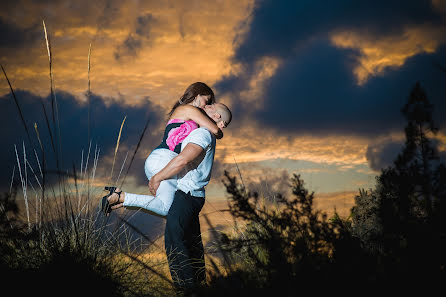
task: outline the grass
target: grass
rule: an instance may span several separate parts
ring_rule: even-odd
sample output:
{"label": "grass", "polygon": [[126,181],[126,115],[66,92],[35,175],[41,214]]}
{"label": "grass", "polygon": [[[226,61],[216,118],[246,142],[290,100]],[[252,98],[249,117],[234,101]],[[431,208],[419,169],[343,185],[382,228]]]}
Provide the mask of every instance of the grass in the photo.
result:
{"label": "grass", "polygon": [[[86,153],[83,152],[79,171],[74,163],[71,170],[62,169],[62,140],[59,122],[58,105],[52,68],[52,56],[50,38],[43,21],[44,32],[49,64],[51,103],[51,122],[42,101],[43,113],[51,142],[52,154],[44,150],[38,127],[34,122],[35,141],[30,133],[19,101],[9,80],[5,68],[0,65],[9,86],[27,136],[28,143],[23,142],[19,148],[15,145],[15,158],[17,163],[12,174],[10,190],[0,202],[1,228],[1,270],[10,272],[7,281],[9,286],[17,285],[15,292],[19,295],[23,293],[53,295],[60,294],[65,291],[76,292],[83,295],[96,294],[111,296],[166,296],[172,292],[171,282],[166,273],[166,261],[150,257],[153,247],[128,232],[133,228],[128,221],[112,221],[98,212],[97,198],[102,196],[95,184],[95,180],[100,151],[97,147],[92,151],[90,135],[90,107],[88,133],[89,146]],[[123,183],[141,142],[148,124],[147,122],[123,179]],[[91,43],[88,55],[88,101],[90,96],[90,67]],[[17,199],[19,186],[12,182],[19,177],[23,205]],[[49,158],[54,158],[57,169],[52,171],[48,166]],[[119,132],[114,157],[117,155],[124,119]],[[127,159],[127,154],[115,183],[119,181]],[[56,175],[56,182],[48,183],[51,173]],[[21,281],[25,281],[30,286],[20,286]],[[114,159],[110,177],[110,181],[113,176]],[[35,148],[32,143],[39,143]],[[27,153],[31,146],[31,154]]]}
{"label": "grass", "polygon": [[[17,294],[37,294],[54,295],[68,290],[82,295],[89,294],[117,296],[168,296],[174,293],[164,250],[134,226],[124,217],[114,221],[98,212],[97,199],[102,195],[95,182],[98,163],[101,150],[97,146],[92,149],[91,128],[90,96],[91,44],[88,53],[88,81],[86,94],[88,102],[88,149],[82,150],[80,165],[73,164],[71,169],[64,169],[62,162],[62,140],[59,122],[58,103],[54,85],[54,77],[52,69],[52,52],[50,40],[44,21],[43,26],[49,66],[51,110],[48,114],[42,99],[42,111],[51,146],[51,151],[45,150],[38,125],[34,123],[35,136],[31,134],[19,100],[16,96],[5,69],[0,65],[8,84],[27,135],[28,143],[23,142],[20,147],[15,146],[15,159],[17,163],[12,173],[10,190],[0,202],[1,230],[2,265],[1,269],[10,273],[7,283],[11,286],[17,285],[15,289]],[[108,178],[110,184],[123,186],[150,121],[146,122],[134,151],[127,165],[128,152],[115,179],[113,174],[123,128],[126,118],[124,117],[117,136],[112,165]],[[222,249],[217,257],[207,254],[208,268],[224,275],[231,269],[227,262],[221,261]],[[20,283],[25,277],[30,286],[21,287]],[[56,170],[49,168],[50,159],[55,161]],[[217,244],[219,238],[215,237],[213,241]],[[13,183],[19,178],[19,185]],[[73,279],[77,285],[73,286]],[[22,196],[23,200],[16,197]]]}

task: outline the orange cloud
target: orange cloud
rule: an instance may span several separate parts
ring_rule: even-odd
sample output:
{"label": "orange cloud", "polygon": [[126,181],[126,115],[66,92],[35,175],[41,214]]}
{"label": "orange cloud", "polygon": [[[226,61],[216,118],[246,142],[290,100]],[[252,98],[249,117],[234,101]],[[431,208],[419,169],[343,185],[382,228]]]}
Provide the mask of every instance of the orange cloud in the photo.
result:
{"label": "orange cloud", "polygon": [[341,48],[349,48],[358,50],[360,54],[358,60],[358,64],[353,70],[359,85],[366,83],[369,78],[381,74],[388,69],[401,67],[405,63],[407,59],[418,54],[425,53],[434,53],[440,44],[446,41],[446,27],[440,27],[427,24],[416,27],[407,27],[402,35],[380,37],[368,35],[361,32],[352,31],[334,32],[331,36],[331,40],[334,45]]}
{"label": "orange cloud", "polygon": [[432,137],[437,140],[439,143],[438,149],[443,152],[446,151],[446,134],[440,132],[436,135]]}
{"label": "orange cloud", "polygon": [[[87,1],[79,1],[71,8],[61,4],[48,5],[29,1],[23,1],[10,11],[0,13],[1,18],[22,28],[42,23],[42,15],[45,20],[52,44],[54,81],[56,88],[73,93],[81,100],[85,100],[83,93],[87,90],[87,61],[89,45],[92,41],[91,70],[91,90],[103,96],[123,97],[127,104],[136,105],[150,95],[150,100],[167,109],[182,93],[189,84],[195,81],[203,81],[211,85],[233,69],[230,60],[234,50],[233,40],[238,32],[239,24],[247,18],[252,8],[252,0],[233,1],[209,2],[204,1],[193,5],[186,1],[166,2],[99,2],[94,5]],[[5,66],[14,88],[28,90],[40,95],[47,95],[49,91],[48,61],[42,27],[42,38],[41,43],[16,50],[7,56],[0,57],[0,63]],[[119,60],[115,59],[116,48],[136,29],[138,16],[151,14],[154,20],[147,29],[148,34],[142,40],[138,55]],[[9,92],[7,84],[0,84],[0,94],[3,95]],[[16,17],[19,13],[26,18]]]}
{"label": "orange cloud", "polygon": [[365,155],[369,139],[360,137],[335,135],[319,136],[305,135],[289,137],[281,135],[277,135],[277,132],[262,127],[261,134],[257,129],[258,125],[254,122],[252,125],[243,127],[237,131],[232,131],[229,127],[225,133],[225,137],[217,143],[217,159],[222,159],[227,163],[233,163],[235,158],[238,163],[249,162],[257,162],[281,158],[296,160],[302,160],[320,163],[348,165],[352,165],[368,164]]}
{"label": "orange cloud", "polygon": [[358,196],[358,192],[354,191],[342,191],[344,192],[322,193],[316,193],[315,196],[314,203],[316,208],[321,210],[325,212],[330,215],[334,215],[334,209],[342,217],[347,217],[350,213],[351,208],[355,205],[354,199],[357,194]]}

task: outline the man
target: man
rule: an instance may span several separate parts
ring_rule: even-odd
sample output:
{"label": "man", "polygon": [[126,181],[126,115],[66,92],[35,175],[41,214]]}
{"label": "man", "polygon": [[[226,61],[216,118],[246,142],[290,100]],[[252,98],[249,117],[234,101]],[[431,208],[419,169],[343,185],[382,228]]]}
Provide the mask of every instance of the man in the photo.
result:
{"label": "man", "polygon": [[[177,190],[175,194],[174,199],[166,218],[165,241],[165,247],[171,275],[176,286],[180,288],[191,288],[205,282],[204,252],[200,229],[199,214],[205,202],[205,187],[210,181],[215,152],[216,140],[212,133],[204,128],[198,128],[190,133],[183,142],[181,153],[173,159],[159,172],[150,179],[149,186],[151,193],[155,195],[161,181],[168,179],[178,174]],[[223,128],[228,126],[232,118],[231,111],[223,104],[216,103],[203,108],[207,115]]]}
{"label": "man", "polygon": [[[200,284],[205,281],[204,256],[204,251],[202,242],[198,215],[205,202],[205,187],[210,180],[215,151],[216,140],[213,134],[204,128],[198,128],[191,132],[182,143],[181,153],[176,156],[162,169],[150,179],[149,186],[151,193],[155,196],[161,181],[177,177],[174,198],[166,217],[165,242],[166,251],[172,278],[176,286],[182,288],[189,288]],[[147,207],[147,202],[153,200],[153,196],[131,194],[137,199],[128,198],[125,192],[121,192],[120,188],[113,188],[114,193],[106,198],[111,205],[111,210],[123,207],[139,207],[143,209]],[[223,104],[216,103],[204,106],[204,111],[222,129],[229,125],[232,118],[230,110]]]}

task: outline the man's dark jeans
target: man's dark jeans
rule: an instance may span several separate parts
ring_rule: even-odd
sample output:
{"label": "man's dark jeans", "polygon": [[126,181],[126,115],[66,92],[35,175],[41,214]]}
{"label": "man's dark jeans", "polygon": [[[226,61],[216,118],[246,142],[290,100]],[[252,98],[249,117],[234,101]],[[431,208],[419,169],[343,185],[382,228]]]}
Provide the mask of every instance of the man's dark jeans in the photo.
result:
{"label": "man's dark jeans", "polygon": [[187,194],[178,189],[175,194],[174,199],[166,218],[165,239],[165,247],[171,275],[175,285],[180,288],[192,288],[199,285],[205,281],[205,273],[204,252],[200,229],[199,214],[204,204],[205,199],[202,197],[197,197]]}

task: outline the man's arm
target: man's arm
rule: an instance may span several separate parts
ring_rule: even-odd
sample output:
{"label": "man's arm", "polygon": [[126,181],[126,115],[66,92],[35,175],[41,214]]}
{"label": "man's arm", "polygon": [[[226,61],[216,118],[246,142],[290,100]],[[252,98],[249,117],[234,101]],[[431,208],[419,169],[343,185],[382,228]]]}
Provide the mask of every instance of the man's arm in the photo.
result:
{"label": "man's arm", "polygon": [[188,143],[184,149],[183,149],[179,155],[174,158],[160,171],[151,178],[149,182],[149,189],[151,193],[155,196],[161,181],[168,179],[177,174],[188,164],[200,156],[203,151],[202,147],[194,143]]}

